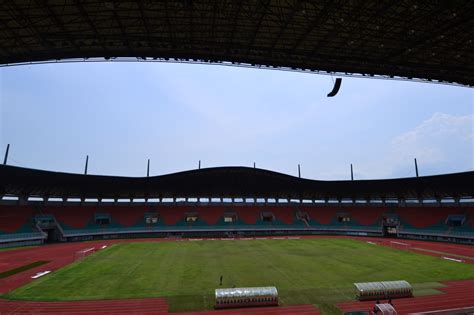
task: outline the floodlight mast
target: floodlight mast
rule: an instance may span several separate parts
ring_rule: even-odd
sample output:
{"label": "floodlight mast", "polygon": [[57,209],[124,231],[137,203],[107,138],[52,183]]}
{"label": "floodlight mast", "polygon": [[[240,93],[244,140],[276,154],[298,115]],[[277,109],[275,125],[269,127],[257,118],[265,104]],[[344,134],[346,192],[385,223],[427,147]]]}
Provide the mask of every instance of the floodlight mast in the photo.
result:
{"label": "floodlight mast", "polygon": [[147,166],[147,177],[149,177],[150,165],[150,159],[148,159]]}
{"label": "floodlight mast", "polygon": [[10,144],[7,144],[6,152],[5,153],[4,160],[3,164],[6,165],[7,165],[8,157],[9,152]]}
{"label": "floodlight mast", "polygon": [[418,169],[417,160],[418,159],[414,158],[415,168],[416,177],[419,177],[419,173]]}
{"label": "floodlight mast", "polygon": [[353,166],[351,162],[350,166],[351,172],[351,180],[353,181],[354,180],[353,171]]}
{"label": "floodlight mast", "polygon": [[84,175],[87,175],[88,171],[88,163],[89,157],[90,156],[86,155],[86,159],[85,166]]}

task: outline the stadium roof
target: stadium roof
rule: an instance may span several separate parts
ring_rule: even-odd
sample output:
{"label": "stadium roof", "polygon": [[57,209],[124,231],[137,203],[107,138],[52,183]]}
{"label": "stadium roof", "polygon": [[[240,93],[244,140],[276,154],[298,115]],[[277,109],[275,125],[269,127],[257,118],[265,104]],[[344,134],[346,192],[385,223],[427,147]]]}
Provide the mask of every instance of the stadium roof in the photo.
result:
{"label": "stadium roof", "polygon": [[202,0],[160,1],[104,1],[74,0],[52,1],[43,0],[19,1],[0,1],[0,65],[64,59],[133,57],[147,59],[223,63],[239,63],[250,66],[265,66],[298,70],[327,72],[352,75],[379,76],[441,81],[474,86],[474,2],[469,0],[410,1],[354,0],[341,1],[277,0],[208,1]]}
{"label": "stadium roof", "polygon": [[221,167],[187,171],[152,177],[124,177],[72,174],[30,169],[4,165],[0,165],[0,195],[76,198],[181,198],[185,197],[214,198],[276,198],[299,199],[366,199],[391,198],[404,199],[421,198],[425,199],[453,197],[474,197],[474,171],[469,172],[411,178],[378,180],[322,181],[305,179],[266,170],[246,167]]}

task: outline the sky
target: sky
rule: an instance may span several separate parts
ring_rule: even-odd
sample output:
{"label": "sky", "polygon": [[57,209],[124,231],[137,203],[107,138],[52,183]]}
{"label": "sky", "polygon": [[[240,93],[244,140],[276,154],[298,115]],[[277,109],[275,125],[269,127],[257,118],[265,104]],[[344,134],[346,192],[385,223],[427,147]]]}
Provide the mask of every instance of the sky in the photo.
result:
{"label": "sky", "polygon": [[209,65],[144,62],[108,62],[96,63],[80,62],[6,67],[0,68],[0,150],[2,158],[8,143],[10,147],[8,164],[24,167],[74,173],[83,173],[86,155],[89,155],[89,174],[145,177],[147,160],[151,160],[150,175],[160,175],[198,168],[199,159],[202,167],[241,166],[257,167],[297,176],[300,163],[302,177],[323,180],[350,180],[350,163],[354,164],[354,179],[376,179],[415,176],[413,159],[417,158],[420,175],[431,175],[474,170],[474,88],[403,81],[344,77],[338,96],[331,98],[325,97],[334,84],[330,76],[293,72]]}

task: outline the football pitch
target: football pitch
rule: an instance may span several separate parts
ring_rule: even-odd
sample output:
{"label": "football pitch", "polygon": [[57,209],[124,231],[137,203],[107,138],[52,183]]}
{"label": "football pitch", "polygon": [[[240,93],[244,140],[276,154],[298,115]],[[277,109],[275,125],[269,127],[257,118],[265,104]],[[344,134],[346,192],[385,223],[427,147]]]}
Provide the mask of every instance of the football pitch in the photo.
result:
{"label": "football pitch", "polygon": [[[474,278],[474,266],[445,260],[435,257],[369,244],[364,241],[340,238],[316,238],[312,239],[264,240],[214,240],[127,243],[117,244],[32,282],[8,294],[5,298],[49,301],[157,297],[166,297],[170,306],[170,311],[178,311],[212,309],[214,304],[214,289],[219,287],[276,286],[279,292],[280,304],[285,305],[315,303],[325,314],[338,314],[335,305],[340,302],[354,299],[353,282],[392,280],[406,280],[413,284],[416,295],[435,294],[440,281]],[[218,285],[221,274],[223,278],[223,286]]]}

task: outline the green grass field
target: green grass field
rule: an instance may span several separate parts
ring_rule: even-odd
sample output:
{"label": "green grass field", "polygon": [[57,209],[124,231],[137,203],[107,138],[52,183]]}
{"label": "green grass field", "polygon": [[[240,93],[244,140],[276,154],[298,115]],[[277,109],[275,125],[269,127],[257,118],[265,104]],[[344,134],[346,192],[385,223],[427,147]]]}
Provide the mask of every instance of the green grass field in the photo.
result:
{"label": "green grass field", "polygon": [[403,279],[413,283],[417,295],[438,293],[435,288],[440,286],[439,281],[474,278],[474,266],[452,262],[429,256],[369,244],[361,241],[346,239],[318,239],[281,240],[151,242],[147,243],[126,243],[112,246],[85,259],[54,272],[8,294],[6,298],[36,300],[62,300],[167,297],[171,311],[212,309],[214,289],[219,287],[219,277],[223,274],[223,287],[242,286],[277,286],[282,305],[312,303],[328,314],[337,313],[334,303],[354,299],[353,283],[358,282]]}

